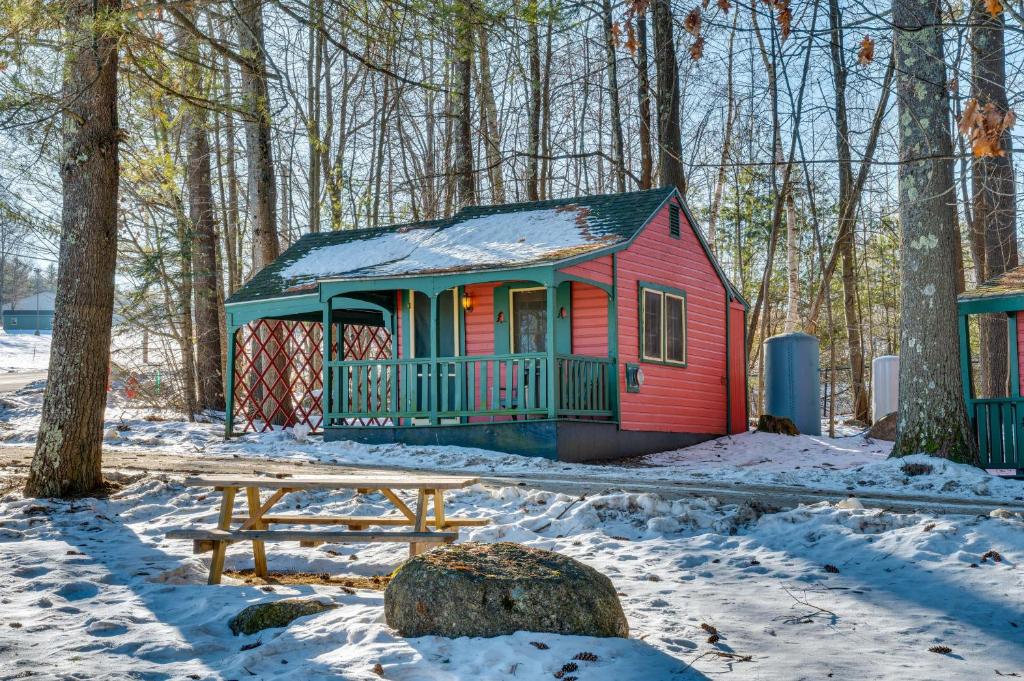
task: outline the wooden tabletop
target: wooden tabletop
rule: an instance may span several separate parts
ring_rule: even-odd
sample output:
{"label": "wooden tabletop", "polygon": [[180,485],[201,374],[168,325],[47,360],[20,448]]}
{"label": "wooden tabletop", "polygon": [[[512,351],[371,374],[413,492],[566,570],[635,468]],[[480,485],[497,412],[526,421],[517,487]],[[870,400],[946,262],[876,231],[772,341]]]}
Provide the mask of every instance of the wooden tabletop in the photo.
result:
{"label": "wooden tabletop", "polygon": [[435,490],[463,488],[480,482],[478,477],[471,477],[407,473],[370,473],[366,474],[285,476],[281,477],[233,475],[206,475],[185,478],[184,484],[188,486],[205,487],[233,487],[240,488],[257,487],[267,489],[424,489]]}

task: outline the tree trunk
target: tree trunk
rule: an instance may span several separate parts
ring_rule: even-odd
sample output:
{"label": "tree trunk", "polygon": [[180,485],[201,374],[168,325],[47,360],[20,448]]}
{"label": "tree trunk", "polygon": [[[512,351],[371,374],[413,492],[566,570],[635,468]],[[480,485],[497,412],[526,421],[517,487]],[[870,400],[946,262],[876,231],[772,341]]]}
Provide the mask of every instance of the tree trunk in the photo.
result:
{"label": "tree trunk", "polygon": [[669,0],[653,0],[654,38],[655,61],[657,72],[657,82],[656,103],[658,123],[658,137],[661,186],[674,186],[685,197],[686,185],[682,163],[678,63],[676,58],[673,34],[673,18]]}
{"label": "tree trunk", "polygon": [[798,225],[797,213],[791,184],[789,190],[786,194],[785,202],[787,233],[787,309],[784,329],[786,333],[793,333],[799,331],[801,327],[799,304],[800,279],[799,272]]}
{"label": "tree trunk", "polygon": [[181,330],[178,340],[180,354],[182,358],[181,376],[184,408],[189,421],[193,421],[198,410],[197,393],[197,375],[196,371],[193,316],[193,238],[189,222],[186,217],[184,208],[180,203],[180,197],[176,197],[176,215],[177,235],[179,246],[180,271],[176,289],[178,300]]}
{"label": "tree trunk", "polygon": [[189,191],[189,216],[193,232],[193,274],[195,305],[195,319],[199,408],[203,409],[224,410],[223,374],[221,360],[221,326],[219,322],[219,313],[217,265],[217,238],[211,182],[209,139],[205,127],[205,114],[197,108],[192,111],[188,124],[188,161],[187,180]]}
{"label": "tree trunk", "polygon": [[456,65],[458,81],[457,88],[458,92],[456,173],[458,180],[458,204],[460,208],[477,204],[473,169],[472,108],[471,103],[473,43],[473,12],[468,0],[461,0],[459,7],[456,30]]}
{"label": "tree trunk", "polygon": [[244,116],[248,173],[248,205],[254,232],[255,261],[252,271],[257,272],[279,256],[280,248],[277,225],[276,202],[277,198],[272,148],[270,110],[261,0],[240,0],[236,3],[239,50],[244,58],[240,66],[242,100],[239,104]]}
{"label": "tree trunk", "polygon": [[[208,118],[207,108],[184,103],[183,130],[187,153],[186,183],[188,190],[188,216],[191,224],[192,288],[195,303],[196,359],[196,373],[198,380],[198,405],[200,409],[224,410],[224,395],[221,350],[220,298],[218,281],[217,234],[212,186],[211,155],[207,126]],[[184,55],[183,67],[186,92],[198,99],[206,97],[204,71],[200,66],[200,54],[198,44],[191,33],[181,28],[178,33]],[[194,11],[185,7],[182,12],[191,19]]]}
{"label": "tree trunk", "polygon": [[[248,175],[248,207],[253,228],[253,273],[257,272],[275,260],[281,254],[277,220],[277,192],[272,147],[270,108],[262,12],[262,0],[237,0],[236,7],[239,50],[244,58],[240,65],[241,97],[240,108],[243,114],[245,132]],[[272,358],[273,365],[265,373],[266,385],[274,386],[274,397],[285,414],[291,412],[291,396],[287,388],[288,378],[287,359],[284,355],[285,333],[281,324],[274,324],[276,345],[279,350]],[[276,426],[285,423],[284,418],[274,418]]]}
{"label": "tree trunk", "polygon": [[639,142],[641,161],[639,189],[643,190],[651,188],[653,184],[653,162],[651,146],[651,127],[650,94],[647,36],[647,11],[645,5],[636,16],[637,59],[639,116]]}
{"label": "tree trunk", "polygon": [[[970,432],[962,393],[955,291],[955,249],[960,247],[957,238],[948,91],[943,48],[943,26],[939,0],[893,0],[900,162],[898,175],[901,236],[901,251],[900,400],[894,456],[923,452],[966,463],[978,462]],[[921,125],[920,120],[931,120],[931,125]]]}
{"label": "tree trunk", "polygon": [[310,17],[308,32],[307,83],[307,111],[308,171],[307,180],[309,232],[320,232],[320,200],[322,163],[320,157],[324,153],[320,122],[321,114],[321,85],[323,66],[321,45],[323,41],[321,28],[323,27],[323,0],[311,0],[309,9]]}
{"label": "tree trunk", "polygon": [[605,36],[608,85],[610,104],[612,155],[613,170],[616,182],[616,191],[621,193],[626,191],[626,178],[622,124],[617,69],[617,38],[613,25],[611,0],[602,0],[603,17]]}
{"label": "tree trunk", "polygon": [[117,213],[119,174],[119,131],[117,108],[118,38],[100,18],[120,11],[120,0],[75,0],[64,5],[63,36],[68,43],[63,96],[62,222],[52,347],[37,444],[24,491],[27,496],[61,497],[94,493],[102,486],[101,453],[109,365],[118,229]]}
{"label": "tree trunk", "polygon": [[848,352],[851,374],[850,378],[853,401],[853,419],[866,424],[870,419],[867,391],[865,385],[865,367],[854,254],[854,204],[860,198],[854,196],[853,178],[846,96],[847,68],[843,55],[844,40],[841,10],[837,0],[830,0],[829,7],[830,28],[832,35],[830,54],[834,76],[836,116],[837,125],[836,134],[839,186],[839,207],[840,221],[837,233],[837,245],[841,259]]}
{"label": "tree trunk", "polygon": [[538,3],[533,0],[527,4],[528,42],[530,82],[529,88],[530,96],[526,195],[528,201],[539,200],[539,162],[541,105],[542,99],[541,86]]}
{"label": "tree trunk", "polygon": [[735,12],[733,16],[733,23],[728,43],[726,81],[726,97],[727,103],[725,124],[720,162],[711,205],[709,212],[707,236],[710,248],[717,254],[716,246],[717,228],[726,176],[726,165],[730,156],[734,122],[736,113],[735,96],[733,81],[734,49],[734,43],[739,12]]}
{"label": "tree trunk", "polygon": [[494,97],[486,27],[481,25],[476,28],[479,50],[479,80],[480,104],[482,115],[482,129],[486,154],[488,175],[491,185],[493,202],[497,204],[506,203],[500,148],[501,142],[497,109]]}
{"label": "tree trunk", "polygon": [[[1018,265],[1014,174],[1012,160],[1012,140],[1009,129],[1002,134],[1001,144],[1006,156],[973,158],[972,166],[973,212],[976,230],[983,234],[984,256],[984,279],[990,279]],[[981,105],[993,104],[1002,114],[1009,110],[1006,89],[1006,61],[1004,41],[1004,13],[992,16],[987,9],[984,0],[975,0],[972,4],[971,24],[972,96]],[[984,397],[1002,397],[1008,395],[1008,341],[1005,314],[981,315],[979,322],[982,327],[981,340],[984,347],[980,369],[979,394]]]}

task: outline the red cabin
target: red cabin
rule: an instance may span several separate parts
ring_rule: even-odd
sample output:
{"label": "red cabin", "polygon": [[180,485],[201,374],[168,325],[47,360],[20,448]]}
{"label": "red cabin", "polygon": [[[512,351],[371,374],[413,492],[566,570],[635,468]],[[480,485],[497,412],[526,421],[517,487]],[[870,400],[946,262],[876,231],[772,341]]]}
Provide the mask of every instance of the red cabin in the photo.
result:
{"label": "red cabin", "polygon": [[576,461],[605,459],[677,448],[747,428],[747,385],[744,334],[747,304],[716,262],[677,191],[671,188],[627,193],[463,209],[450,219],[304,236],[230,298],[226,305],[230,339],[228,433],[304,423],[323,432],[327,440],[469,446]]}

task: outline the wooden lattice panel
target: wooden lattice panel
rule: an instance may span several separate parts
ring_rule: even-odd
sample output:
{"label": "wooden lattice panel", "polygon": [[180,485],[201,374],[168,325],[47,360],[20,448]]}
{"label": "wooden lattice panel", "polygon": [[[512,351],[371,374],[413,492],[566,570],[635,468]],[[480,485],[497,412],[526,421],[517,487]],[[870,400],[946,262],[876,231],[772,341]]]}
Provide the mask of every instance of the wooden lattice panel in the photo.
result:
{"label": "wooden lattice panel", "polygon": [[[322,324],[317,322],[296,322],[262,319],[250,323],[239,329],[235,337],[234,411],[236,423],[240,423],[242,432],[267,432],[275,426],[284,427],[306,424],[315,432],[321,429],[323,419],[322,402]],[[382,327],[346,325],[341,339],[345,359],[385,359],[391,357],[392,335]],[[337,355],[338,345],[336,340],[332,345],[332,354]]]}

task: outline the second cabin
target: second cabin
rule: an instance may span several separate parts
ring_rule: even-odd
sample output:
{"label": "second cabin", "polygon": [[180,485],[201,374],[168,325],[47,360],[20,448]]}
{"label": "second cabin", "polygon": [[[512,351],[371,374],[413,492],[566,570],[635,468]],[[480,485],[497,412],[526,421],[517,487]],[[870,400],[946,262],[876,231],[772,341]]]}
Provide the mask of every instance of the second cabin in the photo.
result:
{"label": "second cabin", "polygon": [[604,459],[671,449],[747,429],[747,383],[744,338],[746,302],[726,278],[674,188],[464,209],[448,220],[305,235],[227,300],[229,363],[228,433],[307,423],[330,440],[468,446],[575,461]]}

